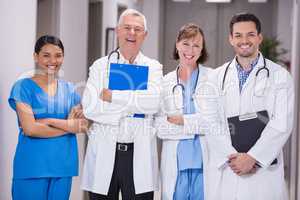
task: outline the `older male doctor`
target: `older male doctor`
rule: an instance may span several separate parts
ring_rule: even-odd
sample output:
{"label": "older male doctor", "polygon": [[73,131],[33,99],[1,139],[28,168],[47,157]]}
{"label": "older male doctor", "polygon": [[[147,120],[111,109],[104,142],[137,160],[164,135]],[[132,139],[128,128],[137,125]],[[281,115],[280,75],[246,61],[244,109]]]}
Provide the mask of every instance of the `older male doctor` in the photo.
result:
{"label": "older male doctor", "polygon": [[[122,199],[128,200],[137,199],[148,200],[153,199],[153,191],[158,190],[158,175],[157,146],[155,133],[152,123],[153,119],[152,115],[157,112],[159,106],[160,84],[162,77],[162,67],[160,63],[143,55],[140,51],[143,42],[147,34],[146,18],[139,12],[132,9],[127,9],[121,14],[116,31],[119,44],[119,50],[111,55],[96,60],[91,67],[86,89],[83,96],[83,107],[85,116],[93,122],[88,133],[89,137],[83,171],[82,188],[89,191],[90,200],[109,199],[119,199],[120,190],[122,194]],[[124,63],[148,67],[148,75],[147,88],[144,90],[111,90],[107,89],[109,63]]]}
{"label": "older male doctor", "polygon": [[[256,119],[260,112],[267,112],[268,115],[257,119],[266,124],[260,136],[248,151],[228,155],[228,165],[218,172],[220,179],[218,186],[215,190],[216,195],[215,199],[222,200],[288,200],[284,176],[284,167],[282,149],[291,133],[293,123],[294,101],[294,89],[292,79],[290,75],[284,68],[273,62],[265,58],[259,51],[259,46],[262,41],[261,26],[259,19],[254,14],[244,13],[235,15],[231,20],[229,40],[234,49],[236,55],[233,60],[216,69],[217,85],[222,95],[222,100],[224,107],[225,114],[229,121],[236,117],[239,121]],[[253,125],[249,127],[252,131],[246,134],[253,134],[257,126]],[[226,144],[234,144],[229,136]]]}

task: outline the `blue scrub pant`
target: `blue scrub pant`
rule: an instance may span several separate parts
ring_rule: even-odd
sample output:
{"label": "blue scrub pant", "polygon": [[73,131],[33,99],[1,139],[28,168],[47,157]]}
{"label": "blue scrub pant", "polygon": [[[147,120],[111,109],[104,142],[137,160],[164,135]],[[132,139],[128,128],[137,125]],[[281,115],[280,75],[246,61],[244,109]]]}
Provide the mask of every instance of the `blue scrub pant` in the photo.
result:
{"label": "blue scrub pant", "polygon": [[176,185],[173,197],[173,200],[204,200],[204,196],[203,175],[203,170],[201,169],[184,169],[186,170],[179,171],[178,174],[177,178]]}
{"label": "blue scrub pant", "polygon": [[68,200],[70,194],[72,182],[72,177],[64,177],[62,178],[44,178],[22,179],[13,179],[12,188],[12,199],[15,200]]}

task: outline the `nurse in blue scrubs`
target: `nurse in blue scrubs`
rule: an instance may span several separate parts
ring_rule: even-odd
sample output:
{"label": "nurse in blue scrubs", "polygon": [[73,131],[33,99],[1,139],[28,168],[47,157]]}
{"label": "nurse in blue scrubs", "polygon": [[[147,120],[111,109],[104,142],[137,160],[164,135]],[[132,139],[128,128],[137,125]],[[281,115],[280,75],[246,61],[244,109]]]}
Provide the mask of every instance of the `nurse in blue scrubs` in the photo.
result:
{"label": "nurse in blue scrubs", "polygon": [[[204,173],[207,158],[206,151],[205,138],[201,136],[203,132],[194,131],[187,133],[183,132],[186,130],[194,130],[195,128],[187,128],[194,121],[199,121],[200,123],[194,125],[201,126],[201,118],[199,114],[199,105],[197,108],[194,97],[207,77],[210,70],[201,64],[206,61],[208,56],[205,44],[204,36],[203,32],[198,25],[190,23],[183,26],[178,33],[174,49],[173,58],[178,61],[178,66],[175,70],[165,75],[163,79],[163,111],[165,112],[161,117],[156,119],[157,134],[162,140],[161,166],[162,188],[162,200],[204,200],[206,196],[205,192],[206,188]],[[182,103],[182,106],[178,105],[180,112],[173,112],[173,104],[175,101],[177,89],[181,95],[179,99]]]}
{"label": "nurse in blue scrubs", "polygon": [[85,132],[89,122],[83,117],[82,110],[80,106],[80,96],[76,93],[74,85],[57,77],[58,73],[64,60],[64,48],[62,42],[57,37],[46,35],[39,38],[35,45],[34,59],[37,67],[34,75],[29,78],[20,79],[13,85],[9,99],[9,104],[16,112],[18,120],[19,132],[19,136],[13,164],[12,200],[68,200],[70,193],[72,181],[72,177],[78,175],[78,155],[76,133]]}

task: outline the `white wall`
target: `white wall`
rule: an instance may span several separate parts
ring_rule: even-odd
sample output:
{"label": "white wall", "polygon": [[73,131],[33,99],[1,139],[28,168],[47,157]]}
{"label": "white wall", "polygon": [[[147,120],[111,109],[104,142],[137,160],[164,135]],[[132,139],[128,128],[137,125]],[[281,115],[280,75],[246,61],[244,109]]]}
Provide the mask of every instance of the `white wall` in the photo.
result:
{"label": "white wall", "polygon": [[[62,40],[64,44],[65,48],[65,57],[63,67],[62,69],[63,73],[62,75],[63,79],[68,80],[74,82],[78,87],[81,92],[85,84],[87,72],[87,56],[88,28],[88,0],[61,0],[60,9],[59,32],[59,36]],[[80,180],[81,176],[77,177],[74,176],[70,200],[79,200],[83,199],[83,192],[80,188]],[[86,144],[85,139],[86,141],[85,135],[77,135],[79,151],[79,160],[80,164],[79,173],[81,175],[83,163],[85,148]]]}
{"label": "white wall", "polygon": [[14,0],[0,0],[0,22],[1,26],[0,37],[0,49],[1,61],[0,74],[1,74],[0,81],[0,200],[9,200],[11,195],[12,160],[14,154],[17,141],[18,132],[17,125],[16,116],[12,109],[10,109],[7,101],[11,87],[15,80],[24,73],[34,68],[33,58],[32,56],[35,39],[36,27],[36,6],[37,8],[36,0],[28,0],[24,1]]}
{"label": "white wall", "polygon": [[144,1],[143,6],[141,12],[146,16],[147,22],[148,34],[143,46],[143,50],[144,54],[150,57],[158,60],[161,57],[159,49],[163,47],[159,41],[160,39],[160,18],[162,17],[160,14],[160,0],[153,0],[151,1]]}
{"label": "white wall", "polygon": [[105,50],[105,42],[106,32],[106,28],[112,28],[116,27],[117,21],[117,0],[103,0],[103,17],[102,26],[103,24],[102,31],[102,56],[104,56]]}
{"label": "white wall", "polygon": [[64,44],[65,48],[65,56],[63,68],[64,73],[64,78],[75,82],[84,81],[86,77],[87,69],[86,70],[87,61],[87,57],[88,25],[88,0],[61,0],[59,37],[61,38]]}

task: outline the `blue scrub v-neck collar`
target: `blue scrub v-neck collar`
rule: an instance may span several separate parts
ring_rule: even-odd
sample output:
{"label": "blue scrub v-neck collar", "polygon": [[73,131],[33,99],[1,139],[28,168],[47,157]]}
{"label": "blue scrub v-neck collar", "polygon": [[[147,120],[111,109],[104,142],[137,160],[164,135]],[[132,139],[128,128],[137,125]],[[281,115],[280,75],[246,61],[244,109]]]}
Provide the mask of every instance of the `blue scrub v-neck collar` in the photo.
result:
{"label": "blue scrub v-neck collar", "polygon": [[57,86],[55,94],[53,96],[48,94],[48,93],[43,90],[43,88],[42,88],[33,80],[31,79],[33,78],[28,78],[28,80],[30,80],[35,87],[39,89],[37,90],[40,90],[43,95],[49,98],[56,98],[59,92],[59,87],[60,89],[59,83],[60,83],[58,78],[57,81]]}

